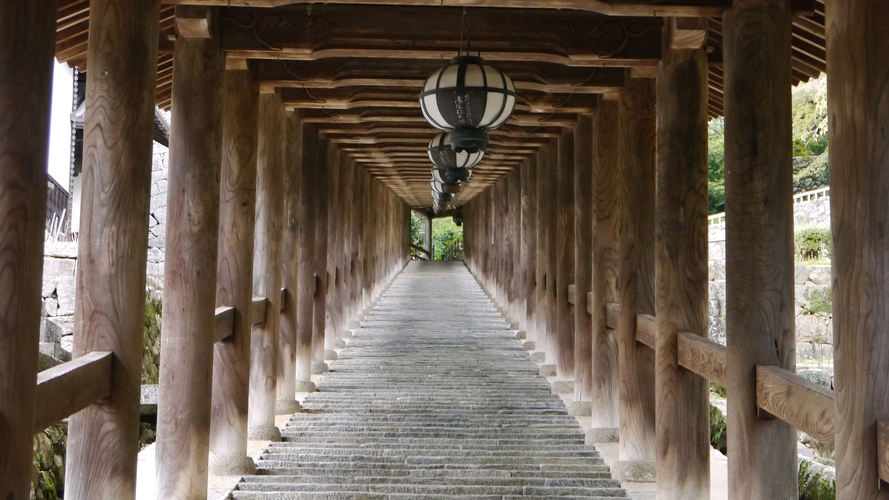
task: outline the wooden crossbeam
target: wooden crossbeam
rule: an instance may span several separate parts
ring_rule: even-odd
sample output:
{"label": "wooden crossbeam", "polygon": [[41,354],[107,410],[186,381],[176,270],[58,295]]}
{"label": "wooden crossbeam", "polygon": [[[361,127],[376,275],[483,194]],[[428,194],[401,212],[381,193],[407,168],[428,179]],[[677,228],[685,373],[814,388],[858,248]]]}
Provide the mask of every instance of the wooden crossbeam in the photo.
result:
{"label": "wooden crossbeam", "polygon": [[653,349],[656,347],[657,325],[656,319],[654,316],[646,314],[638,314],[636,317],[636,337],[637,341]]}
{"label": "wooden crossbeam", "polygon": [[678,364],[724,387],[726,383],[725,369],[726,363],[726,347],[720,344],[690,332],[679,332],[678,339]]}
{"label": "wooden crossbeam", "polygon": [[828,445],[834,443],[836,408],[833,391],[779,367],[759,365],[756,368],[756,396],[757,406]]}
{"label": "wooden crossbeam", "polygon": [[36,395],[36,414],[34,431],[38,432],[102,399],[107,398],[111,392],[111,372],[113,353],[106,351],[94,351],[73,360],[38,373]]}
{"label": "wooden crossbeam", "polygon": [[214,333],[214,342],[219,342],[227,339],[232,336],[233,332],[235,308],[231,307],[218,307],[215,312]]}

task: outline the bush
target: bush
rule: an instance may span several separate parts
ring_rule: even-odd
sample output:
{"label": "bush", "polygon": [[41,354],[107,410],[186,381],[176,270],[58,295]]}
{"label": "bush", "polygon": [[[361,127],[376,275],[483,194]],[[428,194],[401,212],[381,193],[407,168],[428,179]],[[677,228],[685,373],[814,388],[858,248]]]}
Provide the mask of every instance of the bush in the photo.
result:
{"label": "bush", "polygon": [[727,454],[727,426],[726,419],[720,409],[711,404],[710,407],[710,436],[711,446],[724,454]]}
{"label": "bush", "polygon": [[810,228],[800,229],[795,232],[795,246],[798,259],[805,261],[817,260],[824,261],[830,259],[831,241],[830,228],[814,227]]}
{"label": "bush", "polygon": [[799,496],[800,500],[835,500],[836,496],[835,477],[826,471],[824,467],[801,459],[799,466],[798,474],[799,490]]}

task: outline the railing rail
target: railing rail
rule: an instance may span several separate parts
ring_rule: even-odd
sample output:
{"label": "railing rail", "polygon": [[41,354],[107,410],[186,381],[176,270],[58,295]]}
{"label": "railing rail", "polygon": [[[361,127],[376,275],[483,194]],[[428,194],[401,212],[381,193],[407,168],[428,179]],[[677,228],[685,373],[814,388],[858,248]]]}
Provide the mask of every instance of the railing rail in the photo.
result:
{"label": "railing rail", "polygon": [[[813,201],[822,198],[826,198],[830,196],[830,186],[821,188],[803,193],[799,193],[793,196],[793,204],[796,204]],[[708,215],[708,226],[720,225],[725,223],[726,219],[724,212]]]}

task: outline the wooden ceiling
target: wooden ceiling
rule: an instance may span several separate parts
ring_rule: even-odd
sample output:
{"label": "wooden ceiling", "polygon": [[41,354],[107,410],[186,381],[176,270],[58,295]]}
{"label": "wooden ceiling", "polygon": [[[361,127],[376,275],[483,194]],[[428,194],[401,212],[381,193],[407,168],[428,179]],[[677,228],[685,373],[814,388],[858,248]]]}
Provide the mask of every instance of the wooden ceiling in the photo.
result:
{"label": "wooden ceiling", "polygon": [[[430,207],[430,166],[425,147],[437,131],[424,122],[417,99],[425,78],[459,51],[463,16],[472,50],[514,79],[519,97],[515,113],[505,126],[492,133],[489,150],[455,204],[465,203],[575,122],[578,114],[594,112],[599,99],[615,97],[627,78],[653,76],[661,51],[661,31],[667,16],[707,18],[711,116],[722,115],[723,91],[721,13],[732,0],[326,0],[322,5],[305,0],[165,0],[161,8],[157,92],[157,105],[170,109],[173,47],[175,36],[174,4],[219,6],[220,44],[231,58],[247,59],[266,92],[276,88],[288,108],[301,109],[306,121],[317,123],[323,135],[391,188],[413,207]],[[794,84],[825,72],[824,0],[791,0],[796,14],[793,21],[793,68]],[[56,46],[57,59],[86,71],[89,0],[59,0]]]}

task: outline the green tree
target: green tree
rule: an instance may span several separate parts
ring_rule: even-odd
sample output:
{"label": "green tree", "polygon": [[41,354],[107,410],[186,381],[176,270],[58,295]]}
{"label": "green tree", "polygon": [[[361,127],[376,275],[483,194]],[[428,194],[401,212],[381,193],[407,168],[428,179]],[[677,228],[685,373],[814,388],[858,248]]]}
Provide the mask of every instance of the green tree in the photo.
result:
{"label": "green tree", "polygon": [[458,244],[462,245],[463,237],[463,229],[454,223],[452,217],[435,218],[432,225],[434,260],[443,260],[448,249],[453,245]]}
{"label": "green tree", "polygon": [[411,210],[410,231],[410,236],[411,244],[422,247],[424,243],[422,234],[424,223],[424,219],[415,212]]}
{"label": "green tree", "polygon": [[714,214],[724,211],[725,201],[725,174],[724,165],[725,161],[724,144],[724,118],[719,117],[710,121],[708,125],[708,183],[709,213]]}

